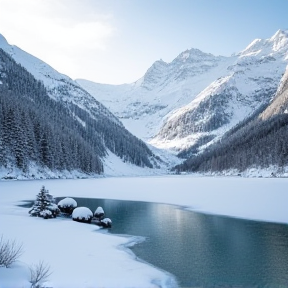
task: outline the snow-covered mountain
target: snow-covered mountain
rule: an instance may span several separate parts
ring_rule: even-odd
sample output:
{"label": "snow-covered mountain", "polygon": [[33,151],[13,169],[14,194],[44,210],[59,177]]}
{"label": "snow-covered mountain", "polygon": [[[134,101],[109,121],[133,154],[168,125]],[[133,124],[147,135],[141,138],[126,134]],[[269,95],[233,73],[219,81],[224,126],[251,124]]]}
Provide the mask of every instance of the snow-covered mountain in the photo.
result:
{"label": "snow-covered mountain", "polygon": [[[141,165],[145,162],[150,165],[146,160],[155,157],[142,141],[138,142],[124,127],[137,136],[159,148],[172,149],[181,153],[184,158],[197,153],[221,138],[223,134],[251,116],[261,112],[267,107],[273,111],[277,108],[286,113],[287,109],[275,104],[269,105],[277,90],[280,79],[284,73],[288,60],[288,31],[279,31],[269,39],[256,39],[242,51],[229,57],[217,56],[194,49],[184,51],[169,64],[160,59],[152,65],[141,79],[131,84],[115,85],[100,84],[81,79],[74,81],[67,76],[60,73],[45,63],[15,46],[9,45],[4,37],[0,35],[0,47],[31,73],[38,80],[43,82],[50,98],[60,102],[74,113],[71,109],[73,104],[86,112],[96,121],[101,124],[94,126],[101,129],[97,132],[104,140],[104,145],[110,145],[105,156],[110,170],[114,170],[114,153],[126,161],[132,158]],[[133,141],[137,142],[138,152],[129,152],[126,148],[128,154],[124,156],[122,147],[134,147]],[[79,114],[74,114],[74,119],[83,126],[87,124]],[[113,130],[107,129],[106,122],[112,124]],[[141,161],[135,155],[146,155]],[[265,110],[264,117],[272,113]],[[161,154],[159,150],[154,150],[157,154]],[[170,158],[161,152],[166,159]],[[118,139],[126,139],[123,143]],[[130,144],[122,146],[124,142]],[[113,150],[117,146],[119,151]]]}
{"label": "snow-covered mountain", "polygon": [[170,63],[162,61],[157,61],[151,66],[143,77],[134,83],[116,86],[99,84],[83,80],[77,80],[77,82],[111,110],[114,114],[120,118],[127,129],[143,139],[160,148],[168,148],[182,151],[200,142],[204,144],[209,141],[218,139],[223,134],[263,105],[267,105],[275,93],[288,61],[288,31],[279,31],[269,39],[256,39],[244,50],[230,57],[214,56],[195,49],[188,50],[182,53]]}
{"label": "snow-covered mountain", "polygon": [[251,116],[245,119],[222,136],[221,140],[215,143],[202,153],[191,155],[186,161],[174,168],[180,171],[192,171],[212,173],[236,174],[241,173],[255,174],[256,171],[265,170],[268,176],[287,176],[288,170],[288,149],[287,145],[288,137],[288,65],[286,71],[281,80],[274,98],[263,108],[255,111]]}
{"label": "snow-covered mountain", "polygon": [[74,81],[66,75],[60,73],[46,63],[14,45],[10,45],[0,33],[0,48],[10,55],[18,64],[20,64],[38,80],[43,82],[44,86],[45,86],[50,97],[58,101],[71,102],[82,108],[90,113],[92,117],[97,118],[97,115],[105,115],[122,127],[122,124],[109,110],[88,93]]}
{"label": "snow-covered mountain", "polygon": [[134,83],[114,86],[115,85],[104,85],[81,79],[76,80],[81,86],[113,112],[118,117],[119,117],[127,129],[137,136],[145,140],[150,139],[157,134],[168,116],[170,112],[189,103],[193,99],[215,79],[222,76],[226,69],[233,63],[233,59],[219,56],[218,57],[200,51],[196,49],[191,49],[182,53],[170,63],[167,63],[162,60],[156,61],[148,70],[143,77]]}
{"label": "snow-covered mountain", "polygon": [[273,116],[285,113],[286,115],[288,112],[288,67],[287,65],[286,70],[280,82],[279,87],[275,96],[273,100],[265,110],[260,114],[259,118],[263,120],[267,120],[269,118],[273,117]]}
{"label": "snow-covered mountain", "polygon": [[[103,173],[107,167],[109,174],[125,174],[124,165],[151,168],[164,164],[148,147],[145,143],[130,133],[123,125],[109,110],[75,82],[68,77],[60,73],[45,63],[15,46],[9,45],[4,37],[0,35],[0,122],[0,175],[12,177],[29,177],[36,174],[42,177],[62,177],[73,170],[83,173]],[[113,161],[121,166],[121,171],[115,171],[116,167],[113,167]],[[38,170],[46,171],[39,175]]]}

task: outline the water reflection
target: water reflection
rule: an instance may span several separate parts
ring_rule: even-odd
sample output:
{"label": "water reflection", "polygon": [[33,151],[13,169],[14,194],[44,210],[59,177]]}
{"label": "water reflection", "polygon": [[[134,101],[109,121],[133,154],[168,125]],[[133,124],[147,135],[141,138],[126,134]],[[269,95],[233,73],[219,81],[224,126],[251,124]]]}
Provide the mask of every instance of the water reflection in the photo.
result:
{"label": "water reflection", "polygon": [[140,202],[96,199],[75,198],[79,206],[88,206],[93,212],[99,206],[103,207],[107,216],[113,220],[113,227],[109,232],[117,234],[127,234],[147,237],[147,240],[131,248],[137,256],[175,275],[182,287],[288,287],[288,225],[284,225],[243,220],[197,213],[181,209],[180,207],[170,205]]}

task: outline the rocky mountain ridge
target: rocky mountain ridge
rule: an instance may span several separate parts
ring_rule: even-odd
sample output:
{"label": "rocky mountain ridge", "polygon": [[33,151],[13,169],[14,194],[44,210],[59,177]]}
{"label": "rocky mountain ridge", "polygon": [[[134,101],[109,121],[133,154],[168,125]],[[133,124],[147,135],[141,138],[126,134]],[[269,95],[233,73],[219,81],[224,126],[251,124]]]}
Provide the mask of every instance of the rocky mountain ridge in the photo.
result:
{"label": "rocky mountain ridge", "polygon": [[116,86],[99,84],[84,80],[77,80],[78,83],[112,111],[115,115],[121,119],[126,128],[139,137],[160,148],[169,149],[180,152],[188,149],[196,143],[203,142],[203,145],[217,140],[227,131],[261,107],[267,105],[276,92],[280,80],[285,70],[288,59],[288,32],[279,30],[270,39],[256,39],[242,51],[229,57],[216,56],[194,49],[184,51],[169,64],[162,60],[156,61],[148,70],[143,77],[134,83]]}
{"label": "rocky mountain ridge", "polygon": [[251,171],[258,171],[262,169],[270,172],[273,177],[278,175],[287,177],[288,169],[288,149],[287,145],[288,137],[288,115],[287,111],[288,103],[288,64],[286,70],[281,80],[275,96],[272,101],[249,117],[245,119],[222,136],[221,141],[216,142],[207,148],[204,152],[193,155],[175,168],[178,172],[185,171],[212,173],[220,174],[218,173],[237,175]]}
{"label": "rocky mountain ridge", "polygon": [[132,84],[116,85],[104,85],[81,79],[76,80],[81,86],[113,112],[123,123],[126,128],[138,137],[147,141],[157,134],[169,114],[172,111],[187,104],[199,93],[216,78],[220,77],[228,66],[232,64],[233,60],[225,57],[217,57],[210,54],[204,53],[196,49],[191,49],[182,53],[170,63],[167,63],[162,60],[156,61],[148,70],[142,78]]}
{"label": "rocky mountain ridge", "polygon": [[97,115],[105,115],[122,127],[122,123],[104,106],[88,93],[74,81],[66,75],[60,73],[46,63],[14,45],[10,45],[4,37],[0,33],[0,48],[10,55],[18,64],[20,64],[38,80],[42,82],[46,88],[49,96],[55,100],[65,102],[70,102],[86,110],[92,117],[97,118]]}

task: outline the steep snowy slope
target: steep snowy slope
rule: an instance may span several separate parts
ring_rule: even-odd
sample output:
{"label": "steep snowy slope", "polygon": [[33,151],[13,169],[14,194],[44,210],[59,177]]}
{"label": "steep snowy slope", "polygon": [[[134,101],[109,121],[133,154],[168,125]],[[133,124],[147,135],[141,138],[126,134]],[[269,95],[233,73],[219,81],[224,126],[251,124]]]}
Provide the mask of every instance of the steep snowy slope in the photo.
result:
{"label": "steep snowy slope", "polygon": [[284,75],[281,80],[281,82],[277,91],[277,93],[270,105],[269,105],[262,114],[261,112],[260,119],[265,120],[275,115],[279,114],[288,113],[288,67],[287,65],[286,71]]}
{"label": "steep snowy slope", "polygon": [[44,62],[30,54],[13,45],[9,45],[5,38],[0,33],[0,48],[10,55],[16,62],[20,64],[38,80],[42,81],[47,90],[49,96],[56,100],[73,103],[82,108],[90,113],[92,117],[97,118],[98,115],[105,115],[122,127],[122,124],[112,113],[82,88],[74,81],[67,76],[60,73]]}
{"label": "steep snowy slope", "polygon": [[[18,107],[10,107],[8,102],[1,103],[1,108],[5,113],[9,114],[9,109],[12,109],[14,114],[18,117],[15,127],[21,122],[19,112],[23,110],[22,114],[30,119],[29,111],[31,103],[39,103],[44,110],[41,112],[45,113],[43,102],[51,103],[45,107],[48,110],[54,115],[59,110],[63,111],[53,119],[46,119],[43,123],[43,133],[47,135],[53,134],[55,140],[50,146],[59,144],[54,134],[56,129],[51,128],[50,131],[46,126],[62,127],[63,135],[68,131],[64,130],[69,127],[69,133],[78,135],[79,141],[85,142],[86,148],[97,157],[101,158],[100,162],[107,156],[113,153],[123,161],[142,167],[147,167],[151,168],[159,165],[160,158],[155,156],[143,141],[138,139],[128,131],[118,119],[110,111],[76,83],[68,77],[59,73],[47,64],[18,48],[19,47],[9,45],[3,36],[0,36],[0,44],[1,60],[0,71],[1,99],[2,101],[10,93],[23,104]],[[7,171],[8,163],[14,170],[15,164],[20,170],[24,167],[18,165],[15,160],[17,156],[12,142],[6,141],[4,147],[9,153],[5,153],[5,158],[0,164],[0,170],[3,166]],[[0,128],[5,124],[8,128],[7,117],[0,117]],[[24,135],[29,127],[23,123],[21,125],[21,133]],[[5,130],[8,138],[14,137],[12,128]],[[30,160],[25,165],[29,167],[32,158],[28,150],[26,158]],[[48,169],[54,168],[49,161],[45,162],[36,160],[37,161],[45,165],[49,163]],[[27,101],[24,106],[23,101],[25,97],[28,99],[38,97],[31,102]],[[59,124],[59,120],[65,114],[65,122]],[[102,172],[102,168],[97,170],[97,174]],[[78,144],[70,147],[77,147],[81,150]],[[0,132],[0,141],[2,145],[2,137]],[[42,84],[35,80],[40,80],[44,85],[45,89]],[[30,108],[39,114],[34,107]],[[77,169],[77,165],[73,165],[73,169]],[[68,142],[67,138],[61,142]],[[42,154],[42,150],[35,157]],[[54,106],[54,114],[51,107]],[[36,138],[32,134],[31,139]],[[25,92],[29,90],[29,95]]]}
{"label": "steep snowy slope", "polygon": [[212,145],[203,153],[193,155],[175,169],[182,171],[215,172],[224,171],[224,173],[238,173],[244,171],[263,169],[267,171],[273,172],[274,175],[287,176],[288,168],[288,116],[287,112],[288,104],[288,65],[285,73],[282,78],[276,94],[274,98],[262,112],[254,113],[253,117],[249,117],[237,125],[222,136],[221,140]]}
{"label": "steep snowy slope", "polygon": [[288,61],[288,32],[279,30],[274,36],[269,39],[263,40],[258,39],[254,41],[243,51],[238,54],[233,64],[228,67],[223,77],[216,79],[205,89],[189,104],[173,112],[171,116],[166,121],[158,134],[151,142],[157,146],[178,149],[182,150],[194,144],[205,136],[209,141],[214,136],[220,136],[252,113],[263,105],[267,105],[275,93]]}
{"label": "steep snowy slope", "polygon": [[204,53],[196,49],[191,49],[182,53],[169,64],[161,60],[157,61],[151,66],[143,77],[134,83],[115,86],[94,83],[90,81],[78,79],[77,82],[92,95],[112,111],[115,115],[119,117],[127,129],[140,138],[147,140],[156,135],[170,112],[191,102],[195,97],[199,93],[209,85],[214,80],[224,75],[227,68],[234,62],[234,58],[217,57],[210,54]]}

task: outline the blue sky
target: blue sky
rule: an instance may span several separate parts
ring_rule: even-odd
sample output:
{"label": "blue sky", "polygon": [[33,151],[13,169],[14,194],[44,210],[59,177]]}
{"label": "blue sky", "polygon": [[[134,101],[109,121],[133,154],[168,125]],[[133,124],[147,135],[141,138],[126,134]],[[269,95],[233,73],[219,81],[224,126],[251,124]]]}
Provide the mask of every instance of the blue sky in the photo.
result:
{"label": "blue sky", "polygon": [[40,0],[0,0],[0,32],[9,42],[40,58],[61,72],[73,78],[82,78],[101,83],[117,84],[134,82],[142,76],[154,61],[161,59],[167,62],[171,61],[184,50],[194,48],[217,55],[224,55],[228,56],[243,49],[256,38],[269,38],[279,29],[288,29],[288,0]]}

